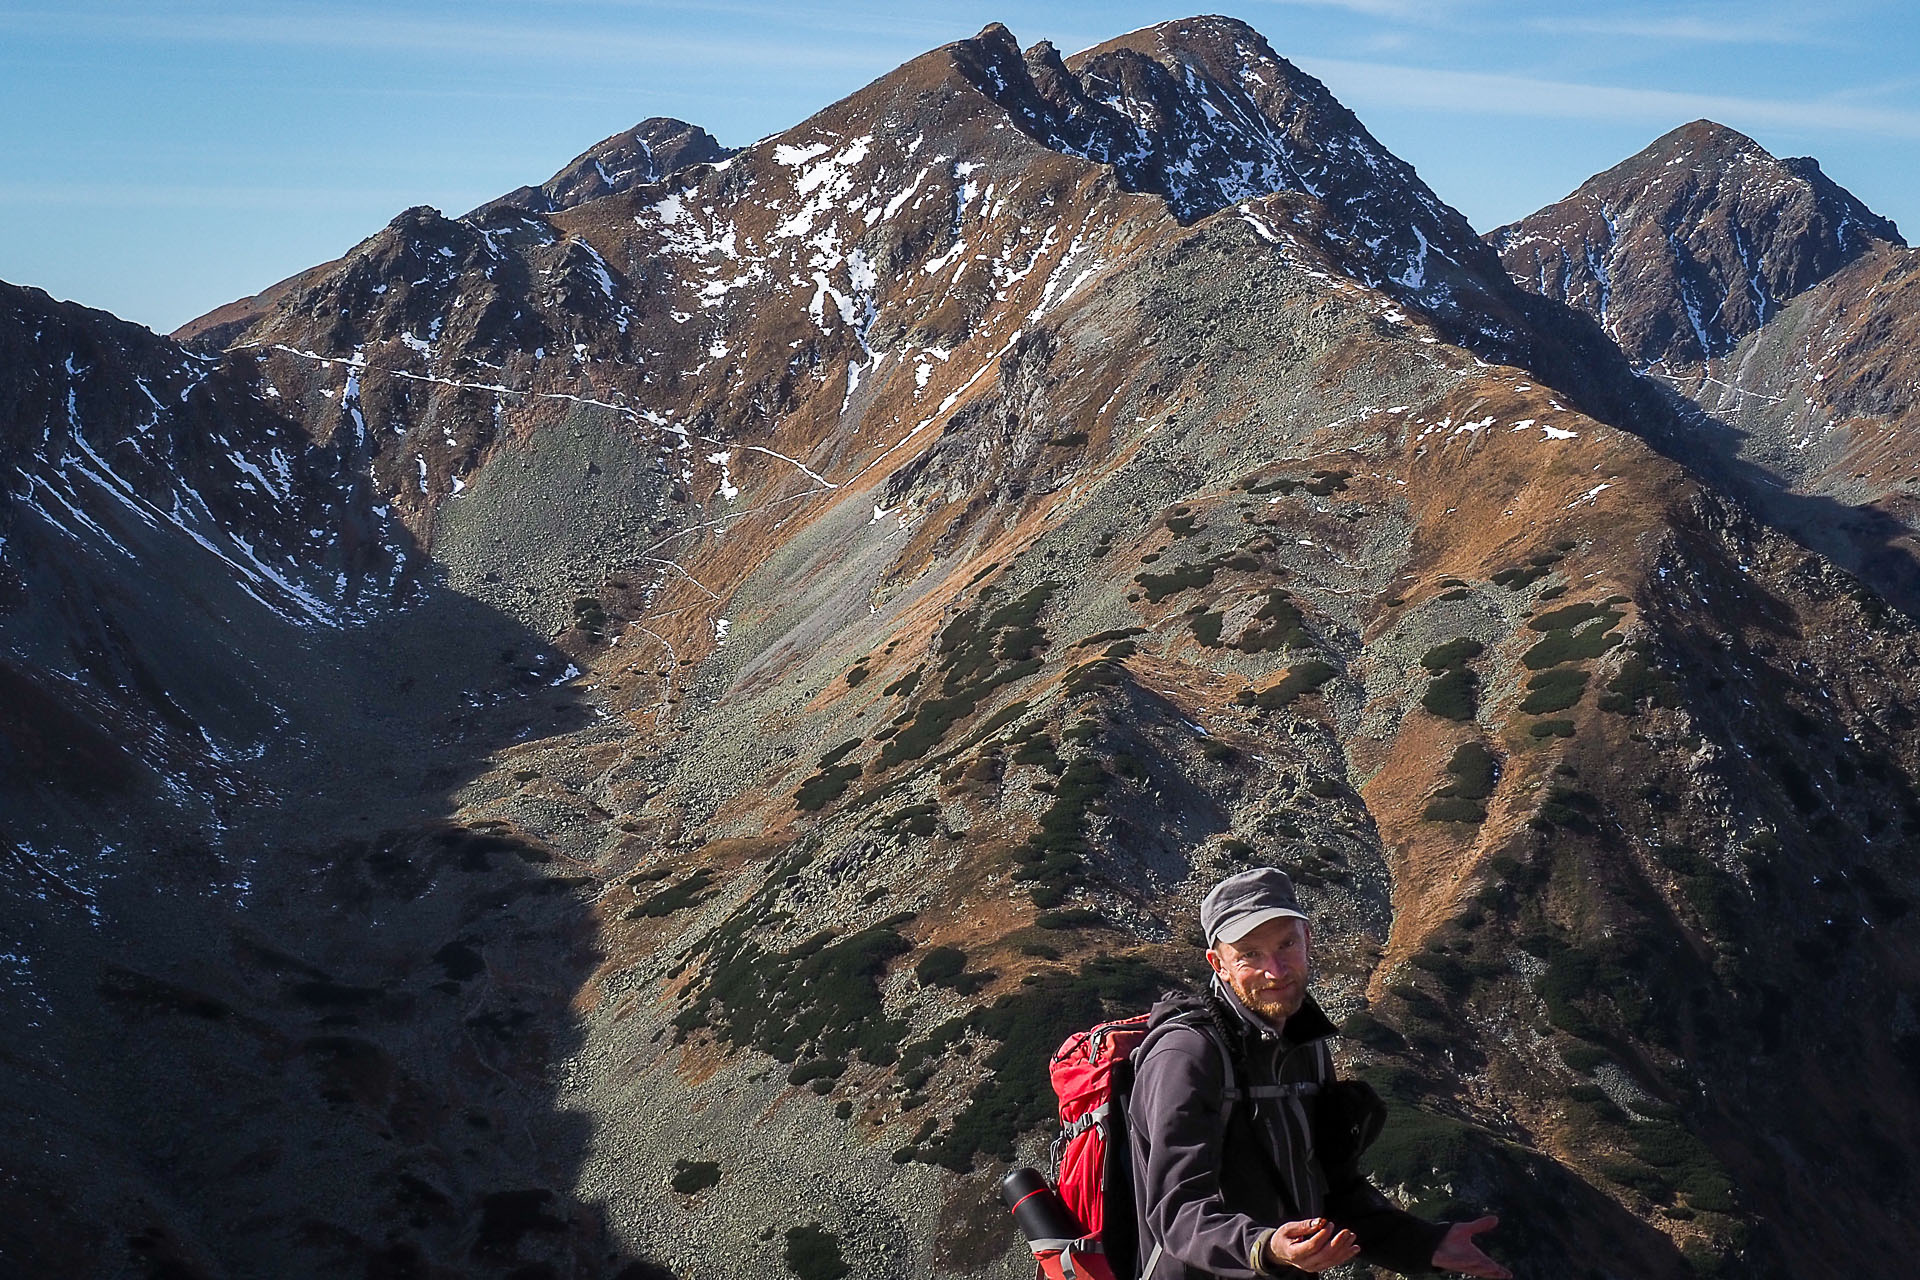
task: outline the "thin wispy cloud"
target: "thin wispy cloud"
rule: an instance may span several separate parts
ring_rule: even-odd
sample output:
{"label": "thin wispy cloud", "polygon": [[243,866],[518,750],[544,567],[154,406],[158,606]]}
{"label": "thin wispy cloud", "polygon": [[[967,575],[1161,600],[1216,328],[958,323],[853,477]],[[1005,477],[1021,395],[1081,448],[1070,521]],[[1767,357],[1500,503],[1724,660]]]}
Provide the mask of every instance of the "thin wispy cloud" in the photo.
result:
{"label": "thin wispy cloud", "polygon": [[1500,74],[1450,71],[1343,59],[1301,58],[1298,64],[1328,83],[1337,95],[1351,104],[1385,104],[1468,114],[1585,119],[1674,125],[1705,116],[1732,127],[1846,131],[1888,138],[1920,139],[1920,113],[1868,106],[1846,101],[1765,99],[1580,83]]}
{"label": "thin wispy cloud", "polygon": [[631,23],[502,22],[406,17],[386,12],[357,12],[348,20],[338,13],[303,8],[237,12],[201,8],[162,15],[138,8],[0,11],[0,31],[153,43],[223,46],[280,46],[395,54],[459,55],[512,61],[549,60],[574,66],[584,63],[650,67],[696,63],[711,66],[766,65],[790,72],[803,67],[842,70],[891,66],[900,54],[891,43],[800,43],[775,35],[702,39],[635,29]]}
{"label": "thin wispy cloud", "polygon": [[872,3],[809,5],[755,3],[750,0],[524,0],[543,9],[576,12],[584,8],[659,15],[702,14],[807,28],[816,31],[846,31],[868,36],[884,33],[925,41],[929,48],[954,38],[953,24],[938,7],[908,8],[892,4]]}
{"label": "thin wispy cloud", "polygon": [[1810,25],[1795,25],[1777,19],[1759,20],[1750,15],[1732,20],[1680,14],[1639,15],[1624,14],[1595,17],[1559,18],[1534,18],[1527,23],[1531,29],[1549,34],[1590,35],[1670,42],[1736,44],[1765,44],[1808,47],[1834,43]]}
{"label": "thin wispy cloud", "polygon": [[335,186],[291,187],[103,182],[0,183],[0,206],[180,209],[243,209],[288,212],[322,209],[358,211],[399,209],[410,201],[410,193],[402,187],[350,188]]}
{"label": "thin wispy cloud", "polygon": [[1908,94],[1920,86],[1920,77],[1902,76],[1865,83],[1849,85],[1825,95],[1832,101],[1866,101],[1901,94]]}
{"label": "thin wispy cloud", "polygon": [[1264,0],[1268,4],[1280,7],[1296,7],[1336,9],[1366,16],[1429,25],[1447,20],[1456,6],[1430,0],[1300,0]]}
{"label": "thin wispy cloud", "polygon": [[629,104],[639,96],[622,85],[617,93],[612,87],[567,89],[505,88],[452,85],[397,85],[355,86],[344,91],[326,86],[309,86],[285,91],[320,97],[337,97],[343,92],[362,97],[432,101],[436,100],[584,104]]}

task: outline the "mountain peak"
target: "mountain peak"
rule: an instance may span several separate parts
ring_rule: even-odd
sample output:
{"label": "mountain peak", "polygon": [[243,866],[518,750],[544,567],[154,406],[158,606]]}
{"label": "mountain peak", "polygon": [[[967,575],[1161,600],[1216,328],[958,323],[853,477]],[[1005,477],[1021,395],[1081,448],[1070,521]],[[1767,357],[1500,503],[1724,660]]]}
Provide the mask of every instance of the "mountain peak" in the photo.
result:
{"label": "mountain peak", "polygon": [[469,217],[481,216],[501,207],[539,214],[551,213],[662,179],[674,172],[698,164],[719,162],[733,153],[704,130],[674,117],[653,117],[595,144],[541,185],[521,187],[470,212]]}
{"label": "mountain peak", "polygon": [[1005,46],[1017,52],[1018,48],[1017,42],[1011,31],[1003,23],[991,22],[984,27],[973,37],[973,41]]}
{"label": "mountain peak", "polygon": [[1762,150],[1752,138],[1718,122],[1702,117],[1672,130],[1644,148],[1642,154],[1703,151],[1718,152],[1734,152]]}
{"label": "mountain peak", "polygon": [[1406,164],[1386,150],[1319,81],[1276,55],[1260,33],[1233,18],[1202,16],[1150,26],[1064,58],[1045,40],[1022,52],[1011,33],[997,23],[947,49],[955,69],[1030,139],[1056,152],[1109,165],[1122,188],[1161,196],[1177,219],[1188,224],[1240,202],[1286,191],[1309,197],[1323,208],[1328,245],[1368,284],[1387,287],[1440,316],[1458,314],[1461,294],[1478,292],[1500,271],[1462,216],[1439,200]]}
{"label": "mountain peak", "polygon": [[1777,159],[1749,136],[1703,118],[1671,130],[1625,161],[1590,179],[1564,200],[1487,235],[1512,276],[1524,287],[1590,312],[1638,364],[1692,365],[1726,354],[1793,298],[1878,244],[1904,245],[1897,228],[1826,176],[1811,159]]}

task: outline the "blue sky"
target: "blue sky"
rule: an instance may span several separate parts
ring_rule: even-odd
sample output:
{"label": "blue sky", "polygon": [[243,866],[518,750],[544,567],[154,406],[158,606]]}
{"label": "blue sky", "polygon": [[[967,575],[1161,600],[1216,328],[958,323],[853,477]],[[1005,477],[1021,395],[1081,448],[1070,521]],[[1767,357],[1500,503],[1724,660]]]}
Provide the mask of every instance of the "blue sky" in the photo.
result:
{"label": "blue sky", "polygon": [[[1070,52],[1139,26],[1200,11],[1195,5],[1145,3],[756,3],[751,0],[392,0],[0,0],[0,279],[34,285],[162,330],[342,252],[412,204],[459,213],[521,183],[540,181],[595,141],[654,114],[684,117],[736,145],[786,128],[920,52],[1002,20],[1024,44],[1046,37]],[[1815,154],[1833,178],[1920,236],[1920,7],[1893,0],[1609,5],[1446,0],[1239,0],[1226,10],[1261,30],[1278,52],[1321,78],[1375,133],[1483,231],[1554,200],[1670,128],[1705,115],[1752,135],[1776,155]]]}

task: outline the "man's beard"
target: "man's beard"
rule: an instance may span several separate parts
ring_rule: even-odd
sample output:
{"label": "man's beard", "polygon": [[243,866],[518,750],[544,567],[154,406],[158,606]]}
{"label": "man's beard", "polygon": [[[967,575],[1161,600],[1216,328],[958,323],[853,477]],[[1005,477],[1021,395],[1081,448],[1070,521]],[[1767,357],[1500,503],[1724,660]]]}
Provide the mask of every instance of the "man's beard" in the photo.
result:
{"label": "man's beard", "polygon": [[1229,978],[1230,985],[1248,1010],[1277,1028],[1282,1026],[1304,1003],[1304,986],[1292,986],[1285,984],[1267,986],[1257,992]]}

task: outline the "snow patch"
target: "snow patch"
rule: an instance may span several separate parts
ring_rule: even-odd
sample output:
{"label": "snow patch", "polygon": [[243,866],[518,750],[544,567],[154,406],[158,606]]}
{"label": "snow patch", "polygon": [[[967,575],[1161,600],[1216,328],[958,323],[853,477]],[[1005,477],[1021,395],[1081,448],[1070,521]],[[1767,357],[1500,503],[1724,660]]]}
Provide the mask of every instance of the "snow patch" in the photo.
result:
{"label": "snow patch", "polygon": [[817,158],[832,149],[832,144],[828,142],[819,142],[803,146],[795,146],[787,144],[779,144],[774,147],[773,158],[776,163],[790,167],[797,167]]}
{"label": "snow patch", "polygon": [[731,453],[723,450],[706,456],[708,462],[719,467],[721,474],[716,494],[730,502],[737,499],[740,491],[731,481],[730,469]]}

